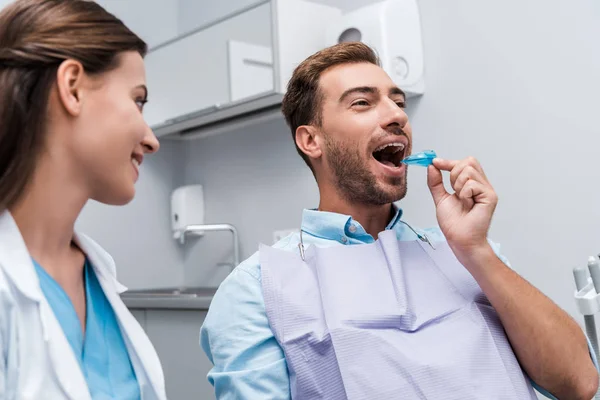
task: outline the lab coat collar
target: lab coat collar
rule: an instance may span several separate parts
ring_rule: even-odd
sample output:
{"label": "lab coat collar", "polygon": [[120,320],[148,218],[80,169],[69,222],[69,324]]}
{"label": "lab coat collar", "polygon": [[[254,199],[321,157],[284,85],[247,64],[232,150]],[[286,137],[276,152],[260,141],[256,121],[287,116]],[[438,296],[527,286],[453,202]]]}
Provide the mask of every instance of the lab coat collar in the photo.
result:
{"label": "lab coat collar", "polygon": [[123,337],[127,346],[142,395],[142,399],[151,398],[155,399],[160,399],[164,398],[165,389],[164,384],[164,375],[162,370],[160,361],[152,344],[142,328],[123,302],[118,293],[109,289],[107,285],[110,281],[99,279],[101,285],[110,304],[111,304],[123,333]]}
{"label": "lab coat collar", "polygon": [[0,215],[0,263],[8,278],[16,288],[20,292],[27,298],[37,303],[40,310],[41,326],[44,338],[48,346],[48,353],[52,364],[53,372],[68,399],[90,399],[85,379],[73,353],[68,351],[70,348],[67,340],[63,333],[61,328],[42,292],[32,259],[26,247],[25,243],[16,223],[8,211],[2,211]]}
{"label": "lab coat collar", "polygon": [[33,262],[30,256],[18,227],[11,214],[7,211],[3,211],[0,215],[0,263],[8,277],[22,294],[34,301],[39,302],[42,300],[43,296]]}
{"label": "lab coat collar", "polygon": [[[90,238],[82,233],[75,233],[75,241],[85,253],[93,268],[106,297],[113,309],[123,334],[124,339],[128,349],[143,398],[161,398],[165,391],[164,384],[164,376],[159,359],[152,344],[141,327],[127,308],[119,295],[128,289],[116,280],[116,268],[113,258]],[[149,389],[155,393],[151,396],[146,395]]]}
{"label": "lab coat collar", "polygon": [[116,272],[116,267],[113,258],[105,251],[86,235],[75,231],[74,240],[81,250],[85,253],[93,268],[99,281],[104,282],[104,289],[105,293],[109,292],[113,292],[120,294],[126,291],[128,288],[117,281]]}
{"label": "lab coat collar", "polygon": [[[152,344],[139,324],[120,298],[120,294],[127,290],[125,286],[119,283],[116,278],[116,268],[113,258],[90,238],[82,233],[75,233],[75,241],[85,253],[93,268],[106,297],[113,309],[121,330],[131,358],[134,369],[143,398],[154,398],[161,399],[165,393],[164,376],[160,361]],[[148,395],[149,390],[154,395]]]}
{"label": "lab coat collar", "polygon": [[[34,301],[40,302],[43,296],[33,262],[17,225],[9,211],[5,210],[0,215],[0,262],[9,277],[22,294]],[[87,236],[76,232],[74,240],[91,262],[99,279],[104,280],[107,288],[118,293],[124,292],[127,288],[119,283],[116,279],[116,269],[113,259]]]}
{"label": "lab coat collar", "polygon": [[[32,260],[16,223],[8,211],[0,212],[0,264],[18,290],[26,297],[40,304],[45,335],[53,336],[54,344],[50,344],[50,353],[53,360],[55,371],[66,393],[84,393],[87,387],[74,356],[70,357],[64,353],[69,346],[58,322],[53,316],[49,305],[45,300],[39,284],[39,280]],[[112,306],[123,333],[142,392],[148,392],[148,388],[143,387],[150,385],[155,395],[142,395],[142,398],[164,398],[164,377],[159,360],[151,343],[140,326],[121,300],[119,294],[127,289],[116,280],[116,268],[112,257],[91,239],[82,233],[75,233],[74,240],[85,254],[92,265],[107,299]],[[55,334],[49,335],[50,330]]]}

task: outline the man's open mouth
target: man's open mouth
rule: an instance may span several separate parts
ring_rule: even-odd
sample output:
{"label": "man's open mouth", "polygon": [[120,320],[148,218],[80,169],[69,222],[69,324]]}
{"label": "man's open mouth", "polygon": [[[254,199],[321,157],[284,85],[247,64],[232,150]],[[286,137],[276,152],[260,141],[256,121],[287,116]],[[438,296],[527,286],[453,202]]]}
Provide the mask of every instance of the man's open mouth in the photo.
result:
{"label": "man's open mouth", "polygon": [[379,162],[389,167],[401,167],[401,162],[404,158],[405,145],[401,143],[390,143],[378,147],[373,153],[373,157]]}

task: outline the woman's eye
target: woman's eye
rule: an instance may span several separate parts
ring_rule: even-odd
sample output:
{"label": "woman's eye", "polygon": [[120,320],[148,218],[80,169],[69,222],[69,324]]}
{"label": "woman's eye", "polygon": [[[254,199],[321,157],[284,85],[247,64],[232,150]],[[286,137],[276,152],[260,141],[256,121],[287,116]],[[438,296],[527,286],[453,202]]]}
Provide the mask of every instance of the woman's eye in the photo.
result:
{"label": "woman's eye", "polygon": [[144,105],[146,104],[148,100],[146,99],[138,99],[135,101],[137,105],[141,112],[142,109],[143,110]]}

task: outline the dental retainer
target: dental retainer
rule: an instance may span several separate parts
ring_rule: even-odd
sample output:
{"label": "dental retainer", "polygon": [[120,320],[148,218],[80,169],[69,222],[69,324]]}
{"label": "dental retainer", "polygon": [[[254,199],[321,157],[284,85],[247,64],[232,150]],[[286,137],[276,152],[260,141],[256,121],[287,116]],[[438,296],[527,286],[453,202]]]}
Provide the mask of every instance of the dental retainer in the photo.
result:
{"label": "dental retainer", "polygon": [[437,157],[436,152],[432,150],[426,150],[421,152],[411,155],[405,158],[402,162],[407,165],[416,165],[424,167],[427,167],[432,164],[433,160]]}

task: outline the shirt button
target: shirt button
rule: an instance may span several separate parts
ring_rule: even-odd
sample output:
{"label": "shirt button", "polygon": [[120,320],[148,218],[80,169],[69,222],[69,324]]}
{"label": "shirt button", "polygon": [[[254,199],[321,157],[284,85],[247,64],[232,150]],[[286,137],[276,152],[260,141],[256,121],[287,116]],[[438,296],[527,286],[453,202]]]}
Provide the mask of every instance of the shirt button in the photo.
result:
{"label": "shirt button", "polygon": [[347,244],[347,240],[348,240],[344,235],[341,239],[341,242],[345,244],[346,242]]}
{"label": "shirt button", "polygon": [[350,225],[349,230],[351,233],[355,233],[357,230],[356,226],[354,225]]}

